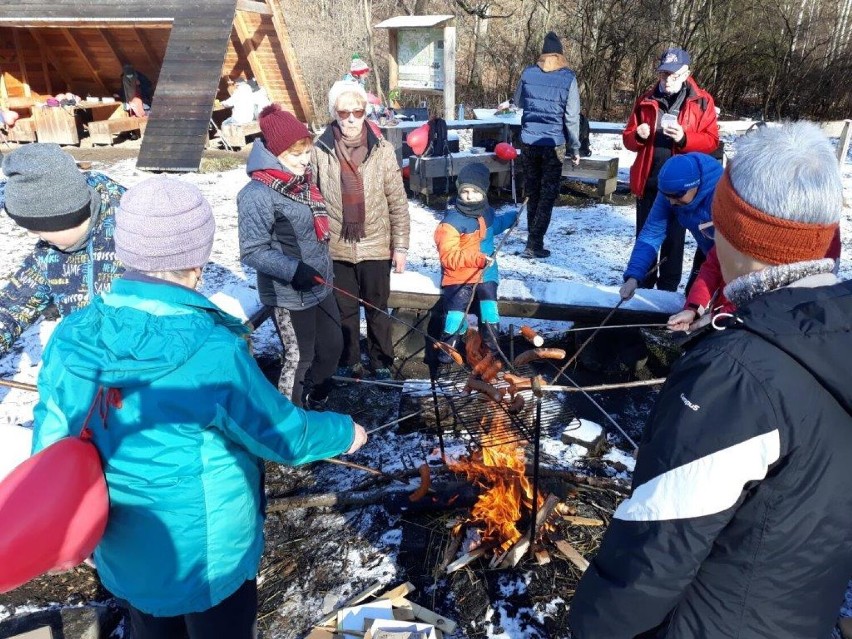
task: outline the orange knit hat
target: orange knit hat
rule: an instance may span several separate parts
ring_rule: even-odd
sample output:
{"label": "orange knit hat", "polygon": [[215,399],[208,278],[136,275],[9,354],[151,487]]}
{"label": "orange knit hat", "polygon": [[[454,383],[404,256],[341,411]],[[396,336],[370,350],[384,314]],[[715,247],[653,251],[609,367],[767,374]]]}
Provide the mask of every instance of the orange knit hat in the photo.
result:
{"label": "orange knit hat", "polygon": [[821,259],[825,256],[839,224],[810,224],[779,218],[761,211],[742,199],[733,186],[727,169],[716,188],[712,205],[712,216],[715,228],[739,252],[765,263],[774,265]]}

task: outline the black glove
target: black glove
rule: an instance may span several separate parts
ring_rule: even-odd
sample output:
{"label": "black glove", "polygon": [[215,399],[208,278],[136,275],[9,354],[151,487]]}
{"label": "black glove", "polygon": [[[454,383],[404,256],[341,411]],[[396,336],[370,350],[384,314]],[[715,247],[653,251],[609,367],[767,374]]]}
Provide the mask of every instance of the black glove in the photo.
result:
{"label": "black glove", "polygon": [[321,274],[317,270],[303,262],[299,262],[291,281],[291,285],[294,290],[302,292],[309,291],[315,286],[319,285],[324,279]]}

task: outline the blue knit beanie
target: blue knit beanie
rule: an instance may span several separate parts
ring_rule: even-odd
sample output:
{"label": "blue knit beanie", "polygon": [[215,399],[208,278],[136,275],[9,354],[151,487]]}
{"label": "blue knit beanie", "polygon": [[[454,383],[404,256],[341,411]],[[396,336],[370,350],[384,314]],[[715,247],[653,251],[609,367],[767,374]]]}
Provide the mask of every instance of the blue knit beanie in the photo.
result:
{"label": "blue knit beanie", "polygon": [[701,184],[701,174],[698,160],[691,154],[674,156],[665,162],[658,175],[658,190],[666,195],[681,196],[687,191]]}

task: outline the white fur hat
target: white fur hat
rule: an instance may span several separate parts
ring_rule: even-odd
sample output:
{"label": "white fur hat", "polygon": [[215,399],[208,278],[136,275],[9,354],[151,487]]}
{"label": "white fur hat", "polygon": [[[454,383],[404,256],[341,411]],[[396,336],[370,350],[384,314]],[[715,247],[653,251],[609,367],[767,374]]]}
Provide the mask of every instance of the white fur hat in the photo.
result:
{"label": "white fur hat", "polygon": [[352,81],[342,80],[335,82],[329,91],[328,98],[329,113],[333,120],[336,118],[336,111],[335,106],[340,96],[347,93],[356,93],[366,106],[368,102],[367,93],[360,83]]}

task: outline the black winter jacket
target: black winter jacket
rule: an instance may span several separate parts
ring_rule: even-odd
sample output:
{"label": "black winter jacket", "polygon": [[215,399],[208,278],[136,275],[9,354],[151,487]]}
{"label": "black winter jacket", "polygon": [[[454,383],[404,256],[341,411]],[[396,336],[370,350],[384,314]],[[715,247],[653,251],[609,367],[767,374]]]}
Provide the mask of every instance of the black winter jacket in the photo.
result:
{"label": "black winter jacket", "polygon": [[852,282],[816,288],[784,288],[762,295],[740,309],[733,326],[702,339],[675,365],[644,430],[634,475],[632,496],[618,507],[598,554],[582,579],[571,606],[569,619],[574,639],[628,639],[634,637],[776,639],[823,639],[829,637],[852,571],[852,297]]}

